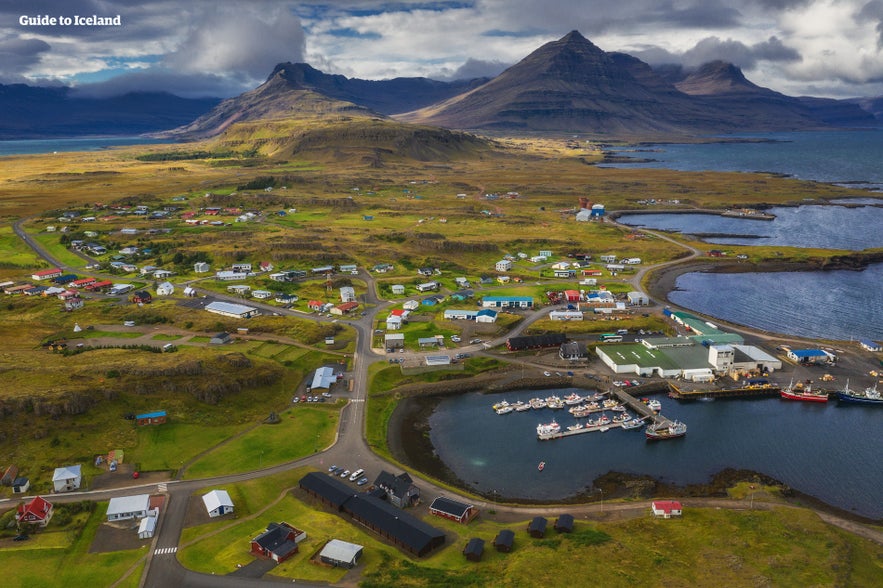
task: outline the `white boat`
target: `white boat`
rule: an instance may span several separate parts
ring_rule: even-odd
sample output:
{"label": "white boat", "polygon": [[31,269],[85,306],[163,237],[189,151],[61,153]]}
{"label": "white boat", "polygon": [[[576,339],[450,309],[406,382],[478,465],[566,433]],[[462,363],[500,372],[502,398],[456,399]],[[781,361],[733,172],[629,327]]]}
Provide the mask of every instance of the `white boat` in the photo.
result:
{"label": "white boat", "polygon": [[662,411],[661,410],[661,403],[660,401],[655,399],[650,399],[647,404],[650,409],[656,412]]}
{"label": "white boat", "polygon": [[542,439],[547,439],[552,438],[559,435],[561,428],[559,424],[553,419],[552,422],[545,424],[539,424],[536,429],[538,437]]}
{"label": "white boat", "polygon": [[531,405],[528,403],[523,402],[515,406],[515,411],[518,412],[522,412],[526,411],[531,410]]}
{"label": "white boat", "polygon": [[575,393],[571,393],[564,398],[564,403],[568,405],[575,405],[579,404],[583,401],[583,397]]}
{"label": "white boat", "polygon": [[512,406],[506,405],[508,406],[502,406],[496,409],[495,411],[498,415],[507,414],[513,412],[514,408]]}
{"label": "white boat", "polygon": [[576,423],[578,424],[568,426],[567,429],[569,431],[576,431],[584,428],[584,425],[581,423]]}
{"label": "white boat", "polygon": [[497,411],[502,408],[509,407],[509,405],[508,401],[504,400],[503,401],[496,403],[492,405],[492,410]]}
{"label": "white boat", "polygon": [[644,424],[644,419],[639,419],[634,418],[623,422],[620,428],[629,430],[632,429],[637,429],[641,428]]}
{"label": "white boat", "polygon": [[534,398],[529,401],[529,404],[532,409],[539,409],[547,407],[547,403],[544,399],[538,398]]}

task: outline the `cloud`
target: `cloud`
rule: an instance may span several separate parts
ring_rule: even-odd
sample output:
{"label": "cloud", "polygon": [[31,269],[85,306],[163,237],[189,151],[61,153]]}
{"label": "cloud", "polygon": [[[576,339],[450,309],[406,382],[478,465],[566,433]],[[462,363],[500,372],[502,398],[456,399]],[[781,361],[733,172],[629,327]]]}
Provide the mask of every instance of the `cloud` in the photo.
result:
{"label": "cloud", "polygon": [[771,37],[765,41],[750,46],[738,41],[731,39],[722,40],[717,37],[708,37],[698,42],[693,48],[683,53],[678,62],[688,67],[696,67],[708,62],[718,60],[732,63],[744,69],[754,69],[760,61],[782,62],[801,61],[801,56],[797,51],[784,45],[777,37]]}
{"label": "cloud", "polygon": [[470,58],[455,70],[447,74],[444,71],[431,77],[440,80],[467,80],[479,78],[490,78],[495,77],[512,64],[505,64],[499,61],[488,61]]}
{"label": "cloud", "polygon": [[16,36],[0,40],[0,61],[3,65],[3,71],[0,78],[9,81],[21,81],[25,79],[23,74],[40,61],[42,56],[51,49],[50,45],[44,41],[37,39],[27,39]]}

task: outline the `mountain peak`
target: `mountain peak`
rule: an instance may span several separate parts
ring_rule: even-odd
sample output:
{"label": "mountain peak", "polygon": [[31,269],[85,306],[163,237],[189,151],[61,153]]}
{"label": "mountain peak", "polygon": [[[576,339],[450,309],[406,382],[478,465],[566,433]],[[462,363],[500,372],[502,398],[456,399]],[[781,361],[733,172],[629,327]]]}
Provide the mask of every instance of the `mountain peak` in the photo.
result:
{"label": "mountain peak", "polygon": [[750,92],[754,93],[765,90],[747,80],[739,67],[731,63],[718,60],[704,64],[681,81],[675,85],[680,91],[693,95],[708,95],[737,92]]}

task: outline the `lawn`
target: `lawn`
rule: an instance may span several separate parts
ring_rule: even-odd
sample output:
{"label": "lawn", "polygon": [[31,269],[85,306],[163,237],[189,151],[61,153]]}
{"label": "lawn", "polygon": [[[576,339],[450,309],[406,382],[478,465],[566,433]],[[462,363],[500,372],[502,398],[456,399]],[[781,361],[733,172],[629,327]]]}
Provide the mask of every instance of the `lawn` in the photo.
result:
{"label": "lawn", "polygon": [[315,406],[305,405],[293,407],[280,414],[281,422],[273,425],[263,424],[249,429],[245,433],[214,449],[188,467],[185,478],[202,478],[225,474],[239,473],[270,466],[304,457],[328,446],[333,441],[339,417],[339,406]]}
{"label": "lawn", "polygon": [[209,426],[202,424],[193,424],[169,422],[158,426],[141,427],[137,429],[137,446],[127,450],[126,457],[127,461],[137,464],[141,471],[177,470],[181,465],[202,452],[229,438],[250,426],[250,424]]}
{"label": "lawn", "polygon": [[45,267],[46,263],[29,248],[14,232],[11,226],[5,225],[0,227],[0,267],[5,268],[30,268],[28,269]]}

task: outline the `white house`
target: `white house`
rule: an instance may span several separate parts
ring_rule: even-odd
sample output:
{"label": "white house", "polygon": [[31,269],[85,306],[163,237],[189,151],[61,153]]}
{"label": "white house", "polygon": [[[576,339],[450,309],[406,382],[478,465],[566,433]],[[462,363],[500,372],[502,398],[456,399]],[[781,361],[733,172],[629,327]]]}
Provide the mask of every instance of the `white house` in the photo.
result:
{"label": "white house", "polygon": [[405,285],[396,284],[391,286],[391,290],[394,295],[403,295],[405,292]]}
{"label": "white house", "polygon": [[163,282],[157,286],[156,291],[157,296],[166,296],[171,295],[174,291],[174,286],[169,282]]}
{"label": "white house", "polygon": [[266,290],[255,290],[250,293],[253,298],[264,300],[272,298],[275,294],[273,292]]}
{"label": "white house", "polygon": [[386,320],[386,330],[397,330],[401,329],[402,325],[402,317],[395,315],[389,315]]}
{"label": "white house", "polygon": [[154,535],[158,518],[158,509],[153,509],[148,512],[146,517],[142,518],[139,524],[138,533],[139,539],[151,539]]}
{"label": "white house", "polygon": [[409,310],[415,310],[420,307],[419,306],[419,302],[416,300],[408,300],[403,303],[403,308]]}
{"label": "white house", "polygon": [[55,492],[66,492],[79,489],[82,482],[81,464],[68,466],[55,469],[52,480]]}
{"label": "white house", "polygon": [[670,518],[673,516],[682,516],[682,507],[680,501],[652,501],[652,512],[655,517]]}
{"label": "white house", "polygon": [[202,496],[203,502],[210,517],[214,518],[234,511],[234,505],[227,491],[225,490],[213,490]]}
{"label": "white house", "polygon": [[506,272],[512,269],[513,266],[512,261],[503,259],[505,260],[496,261],[495,266],[495,270],[501,272]]}
{"label": "white house", "polygon": [[630,305],[639,306],[645,306],[649,304],[649,297],[645,294],[641,292],[637,291],[632,291],[627,294],[627,297]]}
{"label": "white house", "polygon": [[194,273],[206,273],[210,271],[210,265],[205,262],[196,262],[194,265]]}
{"label": "white house", "polygon": [[224,270],[216,272],[216,279],[223,281],[236,281],[245,280],[248,276],[247,272],[231,271]]}
{"label": "white house", "polygon": [[111,498],[108,505],[107,514],[107,521],[127,520],[135,518],[142,518],[147,516],[149,509],[150,496],[146,494],[132,496],[118,497]]}
{"label": "white house", "polygon": [[352,302],[356,301],[355,289],[350,286],[344,286],[340,288],[340,296],[341,302]]}

